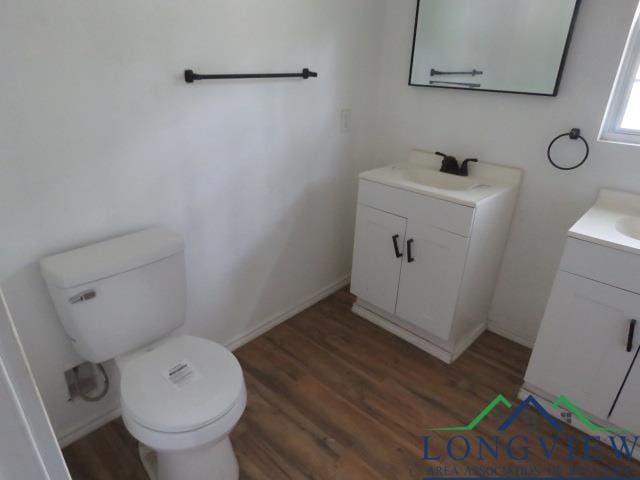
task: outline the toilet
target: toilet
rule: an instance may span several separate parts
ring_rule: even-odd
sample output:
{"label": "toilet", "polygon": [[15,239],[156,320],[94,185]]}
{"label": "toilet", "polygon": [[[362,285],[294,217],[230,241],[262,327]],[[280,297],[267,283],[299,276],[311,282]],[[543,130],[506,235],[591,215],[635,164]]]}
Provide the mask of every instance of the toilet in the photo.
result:
{"label": "toilet", "polygon": [[41,261],[41,270],[61,321],[77,352],[83,358],[96,364],[114,359],[120,375],[120,397],[123,420],[129,432],[139,441],[141,460],[151,480],[235,480],[239,478],[239,467],[228,436],[243,414],[246,404],[246,390],[241,366],[233,354],[224,347],[206,339],[174,333],[185,322],[186,290],[183,238],[169,229],[157,227],[46,258]]}

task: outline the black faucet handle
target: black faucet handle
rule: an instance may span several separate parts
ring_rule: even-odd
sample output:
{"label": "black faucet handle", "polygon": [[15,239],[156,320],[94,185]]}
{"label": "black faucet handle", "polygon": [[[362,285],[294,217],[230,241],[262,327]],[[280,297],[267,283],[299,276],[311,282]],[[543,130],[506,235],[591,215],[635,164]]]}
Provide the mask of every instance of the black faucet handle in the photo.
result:
{"label": "black faucet handle", "polygon": [[440,171],[446,173],[452,173],[457,174],[458,170],[458,164],[457,159],[453,156],[449,155],[439,152],[435,152],[436,155],[443,157]]}
{"label": "black faucet handle", "polygon": [[478,163],[478,159],[474,158],[471,158],[464,160],[460,167],[460,175],[463,176],[468,176],[468,163],[472,162],[474,163]]}
{"label": "black faucet handle", "polygon": [[446,172],[448,171],[449,161],[449,156],[443,153],[439,152],[435,152],[435,155],[443,157],[442,158],[440,172]]}

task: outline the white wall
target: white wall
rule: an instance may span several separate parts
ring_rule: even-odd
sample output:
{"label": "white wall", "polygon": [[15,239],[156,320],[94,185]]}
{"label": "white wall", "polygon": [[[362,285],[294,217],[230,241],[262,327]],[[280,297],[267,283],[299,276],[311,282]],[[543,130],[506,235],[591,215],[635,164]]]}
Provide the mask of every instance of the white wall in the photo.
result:
{"label": "white wall", "polygon": [[[595,142],[637,1],[633,0],[583,0],[559,96],[554,98],[407,87],[416,0],[396,0],[388,3],[385,27],[377,129],[372,137],[372,164],[384,164],[406,159],[411,148],[437,149],[463,158],[474,156],[486,161],[520,167],[525,170],[524,182],[491,314],[494,328],[526,343],[534,342],[563,248],[566,231],[593,203],[601,186],[640,192],[640,149]],[[572,173],[566,173],[553,169],[546,159],[546,148],[551,139],[573,127],[580,127],[592,145],[592,155],[587,165]],[[567,159],[579,157],[579,145],[566,145],[559,154]]]}
{"label": "white wall", "polygon": [[[100,404],[67,403],[62,371],[79,361],[58,322],[36,264],[42,256],[154,224],[166,224],[185,234],[187,245],[189,296],[187,331],[226,343],[256,328],[260,323],[341,279],[349,272],[355,203],[355,173],[364,162],[363,147],[378,53],[383,9],[379,0],[244,0],[194,0],[190,2],[126,0],[104,2],[16,0],[4,3],[0,20],[0,180],[0,222],[3,227],[0,277],[46,404],[57,433],[62,436],[117,407],[117,391]],[[230,81],[185,85],[181,74],[186,67],[203,72],[286,71],[312,67],[321,75],[316,80]],[[340,132],[340,109],[353,109],[352,132]]]}
{"label": "white wall", "polygon": [[[231,341],[342,277],[349,271],[355,202],[355,173],[371,166],[405,160],[411,148],[435,149],[525,168],[525,180],[492,311],[493,326],[526,343],[534,340],[562,250],[567,228],[591,205],[600,186],[638,191],[640,183],[640,150],[595,142],[636,0],[584,0],[559,97],[549,98],[407,87],[416,0],[271,0],[267,1],[197,0],[190,2],[135,0],[104,2],[15,0],[3,6],[0,29],[0,57],[0,222],[3,226],[0,277],[56,431],[63,436],[117,406],[117,391],[100,404],[67,403],[62,371],[79,361],[60,327],[36,265],[41,256],[157,223],[169,225],[186,235],[189,285],[188,331],[223,342]],[[594,148],[589,164],[574,173],[564,173],[551,168],[544,157],[550,138],[575,126],[581,127]],[[305,65],[320,71],[320,79],[306,81],[210,82],[187,86],[180,77],[186,66],[202,72],[273,71],[297,69]],[[340,132],[340,109],[353,109],[352,132]]]}

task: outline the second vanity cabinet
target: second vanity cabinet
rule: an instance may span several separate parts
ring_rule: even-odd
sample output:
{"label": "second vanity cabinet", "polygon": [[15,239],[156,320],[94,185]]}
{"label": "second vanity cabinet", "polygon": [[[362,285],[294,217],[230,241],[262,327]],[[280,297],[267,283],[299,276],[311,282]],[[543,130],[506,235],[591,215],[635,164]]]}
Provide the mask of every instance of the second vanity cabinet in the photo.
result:
{"label": "second vanity cabinet", "polygon": [[[552,398],[564,395],[581,408],[600,419],[607,419],[617,395],[633,362],[638,344],[634,337],[629,343],[629,333],[633,333],[631,327],[633,320],[640,317],[640,295],[607,285],[566,272],[559,271],[547,309],[546,319],[540,331],[525,381],[550,393]],[[627,351],[628,343],[632,346],[631,351]]]}
{"label": "second vanity cabinet", "polygon": [[[640,240],[628,236],[617,230],[629,217],[629,206],[636,202],[640,208],[640,198],[628,194],[604,190],[601,194],[598,202],[571,230],[527,371],[521,397],[533,394],[552,405],[561,395],[567,397],[596,423],[606,426],[613,425],[640,434],[640,324]],[[548,408],[551,413],[558,414],[558,409]],[[576,421],[577,428],[584,427]]]}
{"label": "second vanity cabinet", "polygon": [[488,313],[516,198],[519,173],[498,185],[496,179],[491,186],[478,181],[476,191],[447,198],[444,192],[422,190],[417,186],[407,188],[403,180],[407,175],[399,174],[397,182],[389,181],[394,169],[406,173],[411,165],[389,167],[360,175],[351,290],[358,297],[353,311],[447,362],[455,360],[486,328]]}

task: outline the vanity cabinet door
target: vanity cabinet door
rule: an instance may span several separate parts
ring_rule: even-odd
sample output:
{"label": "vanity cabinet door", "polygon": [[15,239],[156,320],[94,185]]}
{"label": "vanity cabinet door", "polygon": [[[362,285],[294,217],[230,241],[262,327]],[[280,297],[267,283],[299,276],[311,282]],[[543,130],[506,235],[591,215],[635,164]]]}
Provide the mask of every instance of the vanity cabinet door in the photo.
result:
{"label": "vanity cabinet door", "polygon": [[467,238],[436,228],[424,225],[410,219],[407,231],[407,239],[406,254],[403,260],[402,272],[398,294],[397,316],[444,340],[449,340],[465,264],[468,242]]}
{"label": "vanity cabinet door", "polygon": [[[612,415],[609,421],[620,427],[628,430],[636,435],[640,435],[640,355],[637,354],[636,360],[619,398]],[[635,344],[635,352],[638,352],[637,340]],[[636,333],[636,339],[640,338],[640,334]]]}
{"label": "vanity cabinet door", "polygon": [[565,395],[580,408],[602,419],[606,419],[634,358],[635,351],[628,352],[627,347],[632,319],[640,318],[640,295],[636,294],[568,273],[560,271],[556,279],[525,379],[528,384],[541,389],[554,396]]}
{"label": "vanity cabinet door", "polygon": [[354,254],[352,272],[351,289],[352,293],[361,299],[389,313],[395,313],[398,285],[404,252],[405,238],[407,219],[363,205],[358,205],[357,212]]}

